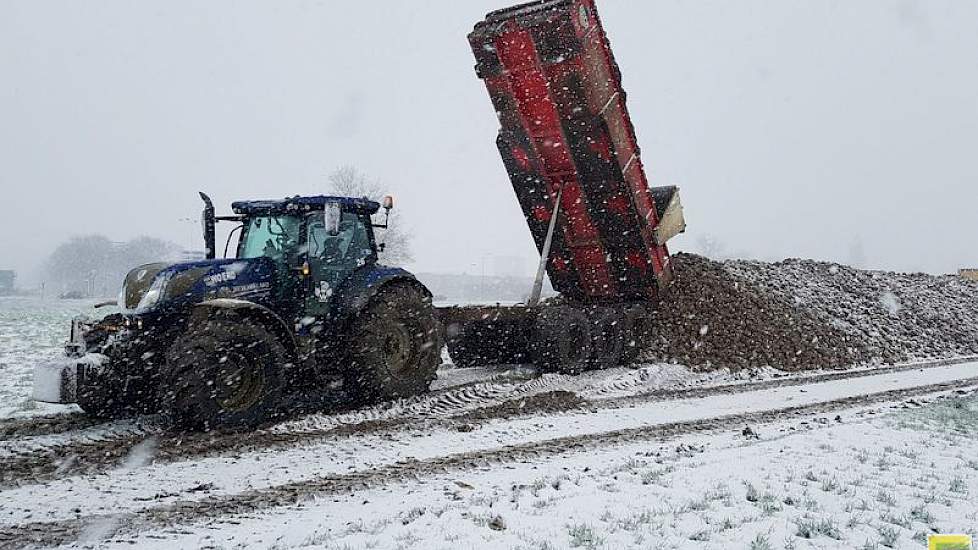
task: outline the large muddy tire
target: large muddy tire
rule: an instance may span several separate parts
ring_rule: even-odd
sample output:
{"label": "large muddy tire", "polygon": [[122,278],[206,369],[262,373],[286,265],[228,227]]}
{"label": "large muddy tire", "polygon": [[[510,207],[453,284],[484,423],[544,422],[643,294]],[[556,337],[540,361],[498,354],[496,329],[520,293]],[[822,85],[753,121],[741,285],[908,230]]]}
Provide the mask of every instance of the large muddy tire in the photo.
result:
{"label": "large muddy tire", "polygon": [[587,369],[592,355],[593,343],[593,326],[582,311],[571,307],[546,307],[537,317],[534,335],[533,358],[536,365],[545,371],[552,372],[577,373]]}
{"label": "large muddy tire", "polygon": [[593,342],[591,352],[590,363],[593,368],[606,368],[621,364],[626,342],[628,338],[625,331],[623,313],[617,309],[610,308],[594,310],[590,318],[592,325]]}
{"label": "large muddy tire", "polygon": [[430,297],[413,285],[393,283],[384,288],[372,299],[354,321],[350,337],[350,362],[345,384],[353,391],[353,397],[365,403],[411,396],[426,392],[436,376],[436,371],[440,363],[442,343],[438,324]]}
{"label": "large muddy tire", "polygon": [[126,397],[121,389],[106,381],[92,381],[92,383],[79,384],[77,388],[77,404],[87,414],[93,417],[107,420],[125,417],[134,412],[130,403],[126,401]]}
{"label": "large muddy tire", "polygon": [[454,365],[461,368],[485,365],[489,363],[485,343],[479,331],[470,326],[463,328],[457,323],[447,329],[446,342],[449,355]]}
{"label": "large muddy tire", "polygon": [[281,396],[280,372],[290,361],[288,351],[275,335],[258,322],[243,316],[217,314],[205,319],[193,321],[168,349],[162,411],[179,427],[194,429],[209,429],[220,427],[254,426],[273,416]]}
{"label": "large muddy tire", "polygon": [[637,362],[642,351],[648,344],[652,327],[649,312],[643,306],[632,306],[626,310],[623,319],[623,325],[624,343],[622,357],[622,364],[629,365]]}
{"label": "large muddy tire", "polygon": [[523,364],[530,360],[524,325],[514,322],[498,321],[484,322],[479,320],[466,323],[458,323],[448,329],[447,345],[450,358],[456,367],[468,367],[507,364]]}

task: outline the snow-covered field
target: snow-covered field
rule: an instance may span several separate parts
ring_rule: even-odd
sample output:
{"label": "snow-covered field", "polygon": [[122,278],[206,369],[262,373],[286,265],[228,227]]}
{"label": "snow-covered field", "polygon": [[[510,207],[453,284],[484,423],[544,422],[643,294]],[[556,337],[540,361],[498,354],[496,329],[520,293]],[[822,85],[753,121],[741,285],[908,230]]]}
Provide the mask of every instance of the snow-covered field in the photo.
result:
{"label": "snow-covered field", "polygon": [[353,411],[326,411],[287,420],[252,433],[172,434],[151,417],[96,425],[82,421],[73,407],[36,407],[28,400],[31,365],[58,357],[70,317],[90,309],[90,303],[4,298],[0,310],[0,548],[20,548],[32,544],[132,548],[577,548],[922,548],[928,532],[978,532],[978,362],[957,361],[845,372],[829,371],[790,375],[769,368],[697,373],[679,365],[647,365],[586,373],[580,376],[540,375],[528,367],[442,369],[430,395]]}
{"label": "snow-covered field", "polygon": [[157,530],[117,541],[110,547],[129,548],[213,547],[312,548],[497,548],[501,549],[614,548],[806,548],[925,549],[928,533],[978,533],[978,399],[958,398],[877,414],[871,409],[813,422],[787,422],[755,427],[757,436],[735,431],[663,441],[641,442],[568,455],[558,460],[537,460],[450,474],[308,501],[282,510],[213,521],[201,526]]}
{"label": "snow-covered field", "polygon": [[32,367],[40,362],[56,360],[63,356],[64,344],[67,338],[71,319],[80,314],[95,316],[94,301],[86,300],[62,300],[54,298],[42,299],[34,297],[0,297],[0,418],[52,412],[71,408],[37,404],[29,399],[32,382]]}

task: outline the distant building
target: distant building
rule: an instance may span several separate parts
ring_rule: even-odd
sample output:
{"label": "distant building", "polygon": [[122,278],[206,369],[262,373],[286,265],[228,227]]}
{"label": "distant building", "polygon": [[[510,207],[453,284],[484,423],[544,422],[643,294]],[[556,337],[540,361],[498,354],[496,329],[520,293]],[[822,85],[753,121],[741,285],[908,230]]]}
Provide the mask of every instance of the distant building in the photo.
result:
{"label": "distant building", "polygon": [[14,286],[16,275],[13,270],[0,270],[0,295],[12,294],[14,291]]}
{"label": "distant building", "polygon": [[974,280],[978,281],[978,268],[967,268],[959,270],[959,276],[967,279]]}

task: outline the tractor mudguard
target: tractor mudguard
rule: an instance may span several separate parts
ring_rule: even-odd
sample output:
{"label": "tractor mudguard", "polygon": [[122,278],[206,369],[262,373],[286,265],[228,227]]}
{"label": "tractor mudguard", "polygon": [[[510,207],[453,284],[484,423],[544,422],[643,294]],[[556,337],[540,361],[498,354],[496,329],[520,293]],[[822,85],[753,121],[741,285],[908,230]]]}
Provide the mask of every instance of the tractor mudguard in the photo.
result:
{"label": "tractor mudguard", "polygon": [[255,317],[277,336],[290,354],[294,357],[298,355],[298,345],[293,331],[286,321],[270,309],[260,304],[246,300],[227,298],[218,298],[195,304],[191,319],[197,318],[197,316],[210,310],[229,310]]}
{"label": "tractor mudguard", "polygon": [[380,292],[386,285],[397,282],[402,282],[414,286],[423,292],[429,299],[433,295],[414,275],[403,269],[384,266],[369,266],[355,271],[338,289],[337,298],[334,302],[333,316],[337,319],[348,320],[364,309],[372,298]]}

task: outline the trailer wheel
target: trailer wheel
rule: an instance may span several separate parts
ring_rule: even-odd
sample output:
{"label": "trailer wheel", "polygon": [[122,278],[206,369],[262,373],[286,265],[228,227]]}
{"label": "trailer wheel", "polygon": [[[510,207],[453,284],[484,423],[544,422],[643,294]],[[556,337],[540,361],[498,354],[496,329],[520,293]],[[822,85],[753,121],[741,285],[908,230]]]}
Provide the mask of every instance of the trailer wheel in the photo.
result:
{"label": "trailer wheel", "polygon": [[594,344],[592,348],[590,362],[597,368],[611,367],[621,363],[623,359],[624,348],[628,338],[625,328],[625,322],[624,315],[616,309],[607,309],[594,312],[591,319],[594,329]]}
{"label": "trailer wheel", "polygon": [[247,317],[235,315],[213,315],[208,318],[192,322],[170,347],[166,355],[167,367],[166,385],[163,397],[163,412],[179,427],[208,429],[219,427],[254,426],[271,416],[279,402],[281,392],[280,369],[290,361],[288,352],[276,336],[260,323]]}
{"label": "trailer wheel", "polygon": [[623,320],[623,327],[624,341],[622,357],[622,364],[628,365],[635,363],[638,359],[641,352],[647,345],[650,337],[651,321],[645,308],[638,306],[634,306],[626,309]]}
{"label": "trailer wheel", "polygon": [[350,370],[346,380],[361,400],[368,402],[416,395],[427,391],[439,365],[442,345],[438,325],[430,298],[417,288],[407,284],[393,284],[381,290],[368,304],[356,319],[351,333]]}
{"label": "trailer wheel", "polygon": [[481,344],[478,331],[473,331],[471,327],[467,328],[463,328],[456,324],[448,334],[446,341],[449,355],[452,360],[454,365],[461,368],[485,365],[486,363],[484,345],[479,345]]}
{"label": "trailer wheel", "polygon": [[544,370],[568,373],[576,373],[586,370],[593,346],[594,333],[587,317],[582,311],[571,307],[547,307],[538,315],[535,328],[533,352],[535,363]]}
{"label": "trailer wheel", "polygon": [[525,326],[503,321],[488,322],[474,321],[467,323],[456,323],[448,332],[447,344],[449,354],[456,367],[467,367],[506,364],[522,364],[528,362],[529,356]]}

